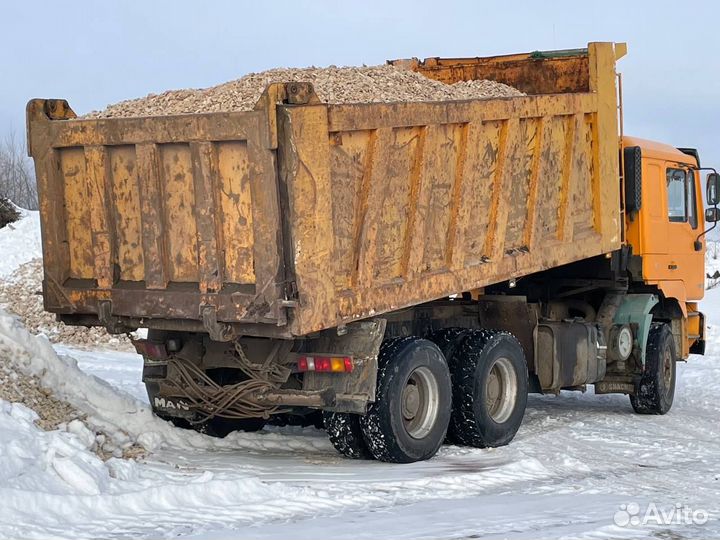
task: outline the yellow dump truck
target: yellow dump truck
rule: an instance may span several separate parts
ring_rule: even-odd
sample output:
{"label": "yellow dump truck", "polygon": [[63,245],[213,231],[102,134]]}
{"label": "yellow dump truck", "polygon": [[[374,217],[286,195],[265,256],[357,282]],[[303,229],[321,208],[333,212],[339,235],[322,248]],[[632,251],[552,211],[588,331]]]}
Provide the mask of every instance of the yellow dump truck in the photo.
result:
{"label": "yellow dump truck", "polygon": [[[462,101],[323,104],[307,82],[269,84],[253,111],[80,120],[64,100],[31,100],[27,106],[29,151],[36,164],[43,238],[45,307],[67,324],[105,327],[114,334],[149,328],[147,338],[133,340],[145,363],[143,375],[155,413],[176,424],[221,436],[234,429],[255,430],[269,421],[323,423],[335,447],[347,456],[407,463],[432,457],[444,440],[485,448],[509,443],[522,423],[528,392],[556,393],[592,384],[596,393],[626,393],[637,413],[664,414],[674,397],[676,361],[704,351],[704,320],[696,305],[704,290],[704,222],[719,220],[717,206],[703,213],[698,152],[623,136],[616,61],[626,53],[625,44],[590,43],[587,48],[484,58],[400,60],[391,63],[445,83],[488,78],[518,88],[526,96]],[[707,203],[716,205],[720,183],[714,171],[707,178]]]}

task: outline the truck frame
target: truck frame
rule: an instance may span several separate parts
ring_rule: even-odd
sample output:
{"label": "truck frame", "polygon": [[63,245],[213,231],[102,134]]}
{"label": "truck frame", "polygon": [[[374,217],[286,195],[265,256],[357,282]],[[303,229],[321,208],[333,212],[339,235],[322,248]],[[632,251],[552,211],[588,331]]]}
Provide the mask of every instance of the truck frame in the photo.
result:
{"label": "truck frame", "polygon": [[[698,152],[624,136],[615,62],[626,53],[626,44],[590,43],[587,48],[484,58],[397,60],[390,63],[446,83],[489,78],[519,88],[526,96],[482,100],[331,105],[321,102],[308,82],[269,84],[253,111],[109,119],[78,119],[65,100],[31,100],[27,106],[29,154],[35,159],[43,237],[45,307],[67,324],[105,327],[113,334],[149,328],[148,338],[132,339],[145,360],[144,377],[155,413],[177,424],[222,436],[235,429],[258,430],[268,421],[323,424],[336,448],[348,457],[410,462],[432,457],[444,440],[480,447],[507,445],[521,424],[528,392],[557,393],[565,389],[628,394],[637,413],[665,414],[673,403],[676,361],[704,352],[704,319],[697,305],[704,292],[704,226]],[[708,176],[708,202],[715,206],[720,181],[714,171]],[[706,220],[717,221],[717,209],[709,208]]]}

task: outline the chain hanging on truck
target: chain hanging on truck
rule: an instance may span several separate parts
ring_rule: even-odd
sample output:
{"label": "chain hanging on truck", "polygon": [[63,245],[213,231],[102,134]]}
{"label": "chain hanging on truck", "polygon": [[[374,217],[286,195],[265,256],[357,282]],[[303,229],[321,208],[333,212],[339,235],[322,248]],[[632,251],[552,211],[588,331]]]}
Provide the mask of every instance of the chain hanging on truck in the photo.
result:
{"label": "chain hanging on truck", "polygon": [[167,384],[173,387],[175,395],[181,396],[189,402],[197,417],[190,423],[201,423],[216,417],[233,419],[262,418],[268,419],[270,415],[286,411],[274,406],[267,406],[259,401],[258,397],[269,391],[278,389],[288,378],[289,372],[287,367],[268,361],[262,364],[255,364],[249,361],[240,343],[235,341],[235,356],[238,368],[248,379],[229,385],[221,385],[208,376],[202,369],[190,361],[173,356],[167,360],[168,369],[174,370],[177,375],[172,380],[168,379]]}

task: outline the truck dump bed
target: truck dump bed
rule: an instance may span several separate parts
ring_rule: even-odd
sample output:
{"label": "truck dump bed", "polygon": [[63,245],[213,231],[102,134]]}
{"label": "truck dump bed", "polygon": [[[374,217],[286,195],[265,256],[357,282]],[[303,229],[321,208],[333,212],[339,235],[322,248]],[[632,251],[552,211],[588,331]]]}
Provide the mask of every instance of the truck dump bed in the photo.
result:
{"label": "truck dump bed", "polygon": [[320,103],[309,83],[271,84],[253,111],[134,118],[78,119],[63,100],[32,100],[28,105],[29,151],[36,165],[43,237],[45,307],[70,323],[106,325],[117,330],[138,326],[205,331],[222,340],[237,334],[288,337],[313,332],[612,251],[621,245],[617,105],[615,62],[625,48],[608,43],[591,43],[587,49],[489,58],[408,60],[395,62],[445,83],[471,79],[495,79],[529,94],[525,97],[462,101],[329,105]]}

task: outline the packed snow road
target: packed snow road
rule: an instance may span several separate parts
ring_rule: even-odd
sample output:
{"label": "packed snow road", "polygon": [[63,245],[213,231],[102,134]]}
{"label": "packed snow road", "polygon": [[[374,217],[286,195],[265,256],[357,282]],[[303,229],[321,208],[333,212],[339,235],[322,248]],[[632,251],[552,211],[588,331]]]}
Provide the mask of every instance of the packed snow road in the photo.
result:
{"label": "packed snow road", "polygon": [[[49,538],[143,537],[252,538],[489,538],[628,537],[708,538],[720,534],[719,406],[717,397],[720,386],[720,338],[714,325],[708,355],[680,365],[675,407],[666,417],[635,416],[626,397],[565,393],[558,397],[531,397],[524,423],[515,440],[505,448],[484,450],[447,446],[431,461],[402,465],[347,460],[336,454],[322,432],[314,429],[271,429],[255,434],[233,434],[222,441],[179,430],[148,417],[147,407],[130,397],[144,399],[139,359],[135,354],[80,351],[58,345],[60,356],[75,358],[81,371],[107,381],[114,389],[77,371],[74,383],[100,423],[114,423],[157,449],[139,462],[116,459],[103,463],[79,447],[67,450],[74,443],[69,433],[43,432],[31,425],[18,406],[2,415],[2,430],[11,443],[4,446],[0,518],[0,537]],[[14,335],[19,331],[2,325],[1,334],[32,350],[31,337]],[[704,309],[710,314],[720,305],[720,293],[711,290]],[[41,348],[30,353],[45,359],[44,367],[52,372],[50,352]]]}

